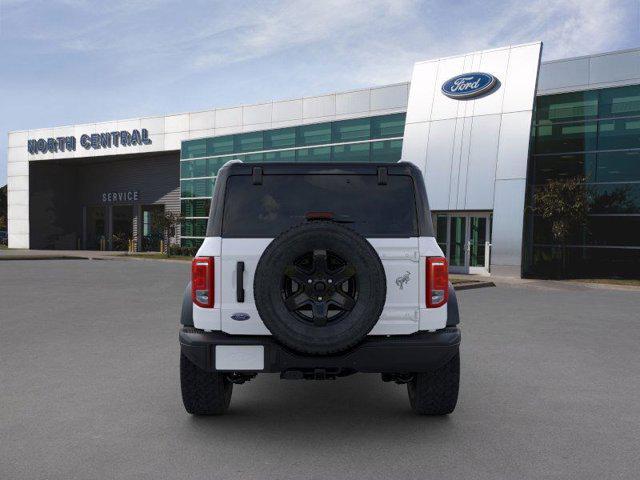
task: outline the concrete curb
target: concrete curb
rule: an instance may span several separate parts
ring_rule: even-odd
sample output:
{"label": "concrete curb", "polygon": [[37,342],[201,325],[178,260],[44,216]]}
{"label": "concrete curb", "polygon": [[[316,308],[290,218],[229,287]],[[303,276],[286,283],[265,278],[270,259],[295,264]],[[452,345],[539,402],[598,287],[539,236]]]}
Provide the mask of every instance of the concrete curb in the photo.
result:
{"label": "concrete curb", "polygon": [[152,258],[136,257],[125,255],[117,256],[109,257],[109,259],[117,260],[120,259],[128,260],[155,261],[164,262],[177,263],[191,263],[191,261],[183,259],[163,258]]}
{"label": "concrete curb", "polygon": [[83,256],[66,256],[54,255],[50,256],[32,255],[18,255],[6,256],[2,255],[4,256],[0,256],[0,261],[33,260],[83,260],[98,259],[98,258]]}
{"label": "concrete curb", "polygon": [[478,282],[473,282],[453,284],[454,289],[457,291],[475,289],[491,287],[495,287],[495,283],[490,281],[476,281]]}
{"label": "concrete curb", "polygon": [[127,255],[36,255],[0,255],[0,261],[13,261],[36,260],[95,260],[104,261],[118,260],[133,261],[137,260],[148,261],[158,261],[176,263],[189,263],[189,260],[166,258],[168,259],[136,257],[132,257]]}
{"label": "concrete curb", "polygon": [[584,282],[577,280],[567,280],[563,281],[553,280],[553,282],[563,284],[576,285],[590,288],[599,289],[617,290],[624,291],[640,291],[640,286],[636,285],[628,285],[611,283],[601,282]]}

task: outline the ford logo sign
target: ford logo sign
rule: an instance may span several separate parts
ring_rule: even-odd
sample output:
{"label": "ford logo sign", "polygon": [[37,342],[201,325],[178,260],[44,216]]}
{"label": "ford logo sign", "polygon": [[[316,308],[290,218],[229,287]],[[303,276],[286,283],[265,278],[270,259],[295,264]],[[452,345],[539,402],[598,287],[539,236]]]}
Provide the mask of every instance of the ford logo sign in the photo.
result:
{"label": "ford logo sign", "polygon": [[250,315],[246,313],[235,313],[231,315],[231,317],[232,319],[238,321],[245,321],[250,319]]}
{"label": "ford logo sign", "polygon": [[493,75],[486,73],[474,72],[456,76],[446,81],[441,87],[442,93],[448,97],[456,99],[466,99],[479,96],[490,91],[495,87],[497,80]]}

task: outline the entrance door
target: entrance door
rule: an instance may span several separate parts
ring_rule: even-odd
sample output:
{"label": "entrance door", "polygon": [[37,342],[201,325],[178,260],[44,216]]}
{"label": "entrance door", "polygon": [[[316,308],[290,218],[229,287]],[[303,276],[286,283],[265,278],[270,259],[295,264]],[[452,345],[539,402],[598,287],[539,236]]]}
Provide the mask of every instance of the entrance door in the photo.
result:
{"label": "entrance door", "polygon": [[86,210],[86,241],[85,248],[88,250],[99,250],[100,246],[101,240],[106,239],[106,208],[103,206],[89,206]]}
{"label": "entrance door", "polygon": [[488,232],[489,228],[489,216],[469,216],[469,223],[467,244],[468,264],[469,273],[489,273],[489,255],[490,245]]}
{"label": "entrance door", "polygon": [[129,242],[133,237],[133,205],[126,205],[122,206],[112,206],[112,229],[111,250],[127,251],[129,247]]}
{"label": "entrance door", "polygon": [[436,227],[436,238],[438,243],[448,259],[450,273],[488,274],[490,262],[490,243],[491,213],[483,213],[451,212],[435,214],[434,223]]}
{"label": "entrance door", "polygon": [[467,218],[464,216],[456,216],[449,216],[449,249],[448,258],[450,270],[451,271],[463,269],[466,267],[466,244]]}
{"label": "entrance door", "polygon": [[157,218],[164,213],[164,205],[144,205],[141,209],[142,213],[141,246],[141,251],[159,251],[160,245],[160,241],[163,237],[163,233],[157,224]]}

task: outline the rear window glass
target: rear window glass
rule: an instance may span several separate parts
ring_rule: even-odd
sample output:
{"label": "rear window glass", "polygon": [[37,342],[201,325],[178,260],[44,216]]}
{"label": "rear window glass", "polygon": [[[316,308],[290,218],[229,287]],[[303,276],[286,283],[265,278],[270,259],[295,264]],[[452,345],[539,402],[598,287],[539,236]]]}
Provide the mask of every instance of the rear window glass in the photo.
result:
{"label": "rear window glass", "polygon": [[223,237],[253,237],[272,238],[292,226],[306,221],[306,214],[310,212],[332,212],[334,220],[344,223],[366,237],[403,237],[418,236],[415,196],[412,177],[401,175],[389,175],[387,185],[378,185],[377,175],[264,175],[262,185],[253,185],[251,176],[237,175],[228,177],[222,229]]}

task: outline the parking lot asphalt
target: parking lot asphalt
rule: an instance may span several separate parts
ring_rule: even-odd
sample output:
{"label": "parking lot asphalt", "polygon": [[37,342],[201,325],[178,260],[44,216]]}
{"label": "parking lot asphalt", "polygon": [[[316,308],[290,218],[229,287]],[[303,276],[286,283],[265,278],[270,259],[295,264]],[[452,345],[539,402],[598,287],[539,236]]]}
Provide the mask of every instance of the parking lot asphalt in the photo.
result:
{"label": "parking lot asphalt", "polygon": [[410,410],[405,387],[381,382],[378,375],[357,375],[332,381],[285,381],[267,373],[235,388],[229,413],[223,417],[195,418],[186,414],[181,404],[178,371],[177,316],[190,265],[157,261],[107,260],[0,261],[0,479],[192,479],[207,478],[270,479],[380,479],[384,478],[487,479],[637,479],[640,475],[640,293],[567,284],[536,282],[459,292],[463,331],[461,392],[458,407],[452,415],[442,418],[415,417]]}

